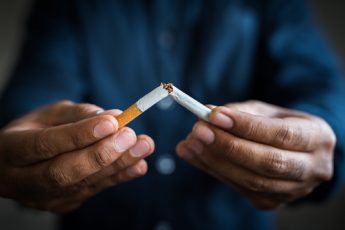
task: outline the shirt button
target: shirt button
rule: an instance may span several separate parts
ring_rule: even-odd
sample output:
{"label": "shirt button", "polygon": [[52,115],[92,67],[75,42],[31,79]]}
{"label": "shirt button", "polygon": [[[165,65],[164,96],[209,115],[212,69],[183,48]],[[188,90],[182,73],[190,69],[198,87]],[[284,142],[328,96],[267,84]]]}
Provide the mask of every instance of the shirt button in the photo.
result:
{"label": "shirt button", "polygon": [[163,30],[165,31],[161,31],[158,36],[158,42],[161,47],[166,48],[171,48],[175,43],[176,39],[174,35],[171,31],[167,30]]}
{"label": "shirt button", "polygon": [[158,222],[154,228],[154,230],[172,230],[172,227],[168,222],[164,221],[160,221],[159,224]]}
{"label": "shirt button", "polygon": [[168,175],[172,174],[175,170],[176,167],[174,159],[170,156],[166,154],[165,155],[159,156],[156,162],[156,169],[159,173],[164,175]]}
{"label": "shirt button", "polygon": [[172,98],[171,97],[167,97],[165,98],[159,102],[158,102],[157,106],[162,110],[166,110],[170,108],[170,106],[171,108],[174,102]]}

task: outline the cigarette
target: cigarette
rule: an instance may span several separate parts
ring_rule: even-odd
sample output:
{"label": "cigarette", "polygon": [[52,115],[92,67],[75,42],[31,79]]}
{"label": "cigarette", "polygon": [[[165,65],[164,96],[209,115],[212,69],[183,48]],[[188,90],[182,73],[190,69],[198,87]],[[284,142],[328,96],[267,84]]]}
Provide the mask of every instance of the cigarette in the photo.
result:
{"label": "cigarette", "polygon": [[170,96],[178,103],[194,114],[198,117],[206,121],[209,121],[209,114],[211,113],[211,109],[207,107],[193,98],[182,91],[175,86],[171,84],[170,84],[172,87],[172,91],[170,92]]}
{"label": "cigarette", "polygon": [[169,95],[169,90],[165,88],[165,84],[161,84],[161,85],[139,99],[139,100],[124,111],[117,117],[118,123],[120,128],[123,127],[140,115],[155,104]]}
{"label": "cigarette", "polygon": [[212,109],[210,109],[196,100],[180,90],[177,87],[170,83],[162,83],[161,85],[142,97],[135,103],[129,107],[122,113],[117,117],[118,123],[120,128],[123,127],[154,105],[169,95],[178,103],[200,118],[206,121],[209,121],[209,115]]}

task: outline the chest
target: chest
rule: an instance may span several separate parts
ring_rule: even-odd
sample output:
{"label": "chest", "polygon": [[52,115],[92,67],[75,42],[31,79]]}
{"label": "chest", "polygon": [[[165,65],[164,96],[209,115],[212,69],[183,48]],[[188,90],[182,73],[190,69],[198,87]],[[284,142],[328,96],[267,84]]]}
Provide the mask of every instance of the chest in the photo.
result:
{"label": "chest", "polygon": [[146,91],[155,87],[161,82],[172,82],[180,88],[193,96],[206,103],[219,104],[247,99],[249,92],[252,76],[260,22],[260,18],[255,8],[243,4],[239,1],[228,1],[222,3],[218,1],[203,3],[196,1],[159,1],[147,3],[139,2],[129,3],[117,1],[110,1],[103,5],[99,3],[92,7],[84,7],[82,11],[83,26],[82,30],[85,35],[85,59],[89,82],[93,85],[93,89],[102,88],[102,92],[94,92],[98,96],[111,93],[118,103],[123,106],[143,95]]}

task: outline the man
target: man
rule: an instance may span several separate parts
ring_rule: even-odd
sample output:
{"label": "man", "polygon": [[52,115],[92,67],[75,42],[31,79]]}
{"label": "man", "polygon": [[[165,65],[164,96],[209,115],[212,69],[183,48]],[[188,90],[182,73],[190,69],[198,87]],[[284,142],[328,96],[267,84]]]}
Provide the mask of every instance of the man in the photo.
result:
{"label": "man", "polygon": [[[1,102],[3,124],[40,106],[65,99],[77,102],[88,102],[98,106],[63,101],[41,108],[11,123],[3,129],[1,136],[1,195],[35,208],[68,214],[61,218],[61,227],[65,229],[153,229],[226,229],[268,229],[273,214],[256,209],[273,209],[303,198],[311,200],[324,198],[339,180],[344,149],[344,136],[345,132],[344,83],[334,61],[315,28],[304,4],[300,1],[172,1],[91,1],[39,1],[35,6],[28,25],[28,35],[19,64]],[[125,108],[161,82],[171,82],[204,103],[219,105],[213,109],[209,123],[198,121],[189,113],[168,100],[160,104],[129,125],[133,128],[119,129],[115,118],[121,111],[101,109]],[[146,173],[149,167],[148,173],[140,179],[131,180]],[[155,149],[155,154],[146,159]]]}

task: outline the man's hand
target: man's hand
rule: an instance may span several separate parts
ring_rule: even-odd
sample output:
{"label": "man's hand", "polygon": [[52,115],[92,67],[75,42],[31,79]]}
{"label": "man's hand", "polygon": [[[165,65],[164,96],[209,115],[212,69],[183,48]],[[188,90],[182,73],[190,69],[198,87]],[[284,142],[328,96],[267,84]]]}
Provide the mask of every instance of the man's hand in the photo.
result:
{"label": "man's hand", "polygon": [[193,165],[203,170],[217,178],[221,181],[231,186],[245,196],[257,207],[263,209],[273,209],[306,195],[321,183],[331,179],[333,172],[333,152],[336,140],[333,131],[326,122],[319,118],[305,113],[294,111],[255,101],[244,102],[246,103],[229,104],[224,107],[216,107],[210,115],[210,123],[200,121],[196,123],[188,137],[177,146],[177,152],[179,156],[188,161]]}
{"label": "man's hand", "polygon": [[127,127],[119,129],[116,117],[121,111],[115,110],[104,112],[99,107],[88,104],[75,104],[66,100],[37,110],[11,123],[0,132],[0,196],[14,199],[29,207],[56,212],[67,212],[78,208],[86,199],[107,188],[133,179],[145,174],[148,166],[143,158],[151,154],[154,149],[154,143],[152,139],[145,135],[136,136],[135,132]]}

